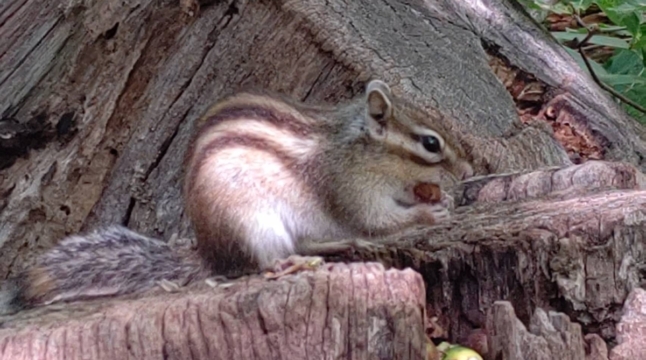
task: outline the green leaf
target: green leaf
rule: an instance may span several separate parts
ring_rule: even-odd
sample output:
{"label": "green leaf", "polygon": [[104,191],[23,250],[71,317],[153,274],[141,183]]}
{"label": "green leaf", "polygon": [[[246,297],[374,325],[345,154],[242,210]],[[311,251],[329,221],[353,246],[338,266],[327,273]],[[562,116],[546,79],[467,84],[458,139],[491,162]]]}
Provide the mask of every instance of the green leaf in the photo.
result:
{"label": "green leaf", "polygon": [[[574,59],[578,64],[580,68],[587,72],[587,68],[580,54],[575,50],[565,47],[565,49]],[[608,75],[608,73],[603,66],[596,62],[590,59],[588,59],[591,66],[596,75],[600,77],[603,76]]]}
{"label": "green leaf", "polygon": [[646,48],[646,37],[643,35],[646,34],[646,24],[641,24],[639,28],[639,30],[638,35],[635,36],[631,42],[631,47],[638,50]]}
{"label": "green leaf", "polygon": [[569,2],[572,7],[578,12],[580,13],[586,10],[590,7],[593,2],[593,0],[578,0],[574,1]]}
{"label": "green leaf", "polygon": [[518,0],[519,2],[520,3],[528,9],[535,10],[542,10],[542,8],[533,0]]}
{"label": "green leaf", "polygon": [[615,25],[625,26],[633,35],[637,35],[639,32],[639,28],[641,21],[641,12],[639,7],[625,2],[625,0],[597,0],[596,3],[601,9]]}
{"label": "green leaf", "polygon": [[646,86],[646,78],[635,75],[630,74],[626,75],[618,74],[610,74],[600,75],[598,74],[599,79],[608,85],[614,87],[624,85],[641,85]]}
{"label": "green leaf", "polygon": [[633,37],[632,33],[626,30],[619,30],[621,31],[617,31],[613,32],[613,35],[625,37],[628,38],[625,40],[631,40]]}
{"label": "green leaf", "polygon": [[[588,32],[589,31],[585,28],[578,28],[574,29],[570,28],[566,28],[565,31],[566,33],[577,34],[582,34],[586,35]],[[554,33],[556,33],[555,31]]]}
{"label": "green leaf", "polygon": [[[638,110],[627,104],[623,104],[623,106],[622,106],[628,113],[630,115],[642,124],[646,125],[646,114]],[[642,96],[646,96],[646,92],[645,94]]]}
{"label": "green leaf", "polygon": [[[607,46],[615,48],[624,49],[629,49],[629,44],[625,40],[614,37],[602,35],[593,35],[588,41],[588,43],[598,45]],[[564,32],[551,32],[558,40],[567,41],[572,40],[576,38],[580,41],[584,39],[585,35],[576,33]]]}
{"label": "green leaf", "polygon": [[629,74],[638,75],[644,68],[643,58],[637,51],[631,50],[618,50],[606,63],[604,66],[608,73],[615,74]]}
{"label": "green leaf", "polygon": [[630,4],[636,7],[640,10],[642,10],[646,9],[646,2],[642,0],[625,0],[625,4],[626,3]]}
{"label": "green leaf", "polygon": [[[623,93],[623,95],[634,101],[643,107],[646,107],[646,86],[638,85],[630,88],[627,92]],[[623,106],[629,114],[643,124],[646,124],[646,115],[640,111],[627,104],[623,104]]]}
{"label": "green leaf", "polygon": [[618,32],[622,30],[625,30],[625,27],[623,26],[610,25],[601,23],[599,25],[598,23],[599,29],[600,31],[605,32]]}
{"label": "green leaf", "polygon": [[623,22],[623,25],[626,26],[627,30],[631,32],[635,36],[641,35],[640,27],[641,21],[642,20],[640,14],[635,11],[634,11],[627,14],[622,18]]}
{"label": "green leaf", "polygon": [[637,51],[641,51],[642,49],[646,48],[646,37],[642,36],[639,37],[634,39],[634,40],[631,45],[631,48],[637,50]]}
{"label": "green leaf", "polygon": [[557,2],[557,3],[549,7],[549,10],[555,13],[560,15],[564,15],[565,14],[570,15],[574,12],[572,12],[572,7],[569,6],[561,2]]}

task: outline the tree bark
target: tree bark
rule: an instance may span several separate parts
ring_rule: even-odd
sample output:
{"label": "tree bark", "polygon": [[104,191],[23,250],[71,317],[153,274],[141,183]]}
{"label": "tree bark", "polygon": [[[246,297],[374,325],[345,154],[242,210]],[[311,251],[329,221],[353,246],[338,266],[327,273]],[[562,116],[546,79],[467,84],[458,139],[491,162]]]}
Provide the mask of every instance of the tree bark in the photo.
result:
{"label": "tree bark", "polygon": [[0,329],[0,358],[5,359],[144,359],[306,359],[350,358],[365,359],[425,359],[424,310],[424,285],[420,276],[412,271],[385,270],[380,264],[326,264],[323,268],[268,282],[257,276],[212,288],[200,283],[179,294],[159,294],[134,300],[101,301],[43,308],[14,317]]}
{"label": "tree bark", "polygon": [[[102,224],[120,223],[145,234],[162,238],[192,236],[181,203],[182,158],[196,119],[216,99],[243,86],[255,85],[292,95],[304,101],[335,103],[361,92],[366,81],[378,76],[458,134],[480,175],[567,165],[592,159],[621,161],[637,168],[620,172],[614,167],[586,171],[588,181],[603,178],[604,170],[632,181],[604,182],[605,186],[633,191],[604,190],[590,182],[592,194],[580,189],[570,197],[546,196],[554,191],[540,172],[530,176],[534,183],[506,178],[473,181],[459,195],[460,209],[451,224],[398,237],[393,265],[412,266],[425,277],[428,302],[448,324],[450,338],[462,337],[469,328],[485,325],[484,311],[497,300],[510,299],[520,319],[526,323],[537,307],[560,310],[583,324],[584,331],[599,331],[607,339],[612,339],[618,310],[629,290],[642,282],[639,226],[645,198],[640,191],[646,151],[645,133],[576,64],[555,41],[509,1],[472,2],[468,1],[298,1],[205,1],[196,17],[187,16],[176,1],[6,0],[0,4],[0,130],[0,195],[0,276],[5,277],[29,266],[35,256],[64,236]],[[510,191],[512,182],[521,192]]]}
{"label": "tree bark", "polygon": [[[366,250],[358,259],[378,259],[389,266],[411,267],[422,274],[426,282],[429,307],[439,312],[428,315],[438,317],[438,323],[450,331],[449,338],[463,338],[472,328],[485,328],[486,313],[495,300],[506,300],[511,302],[519,319],[527,325],[536,308],[553,309],[565,313],[582,324],[584,331],[598,333],[608,340],[615,337],[615,323],[620,319],[623,301],[631,290],[643,284],[642,265],[646,260],[641,248],[646,234],[644,230],[644,212],[646,201],[642,174],[630,166],[595,162],[558,170],[548,170],[472,181],[462,188],[463,198],[480,199],[470,206],[459,208],[451,221],[431,228],[414,229],[378,242],[378,248]],[[500,202],[495,196],[515,200]]]}

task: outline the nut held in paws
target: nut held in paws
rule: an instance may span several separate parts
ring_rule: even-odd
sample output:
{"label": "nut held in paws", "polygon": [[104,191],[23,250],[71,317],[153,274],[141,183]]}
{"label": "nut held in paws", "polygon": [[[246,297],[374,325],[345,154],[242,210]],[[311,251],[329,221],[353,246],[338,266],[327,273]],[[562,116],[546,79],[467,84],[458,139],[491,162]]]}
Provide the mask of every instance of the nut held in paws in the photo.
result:
{"label": "nut held in paws", "polygon": [[441,191],[439,185],[430,183],[419,183],[412,189],[418,201],[425,203],[437,203],[441,201]]}

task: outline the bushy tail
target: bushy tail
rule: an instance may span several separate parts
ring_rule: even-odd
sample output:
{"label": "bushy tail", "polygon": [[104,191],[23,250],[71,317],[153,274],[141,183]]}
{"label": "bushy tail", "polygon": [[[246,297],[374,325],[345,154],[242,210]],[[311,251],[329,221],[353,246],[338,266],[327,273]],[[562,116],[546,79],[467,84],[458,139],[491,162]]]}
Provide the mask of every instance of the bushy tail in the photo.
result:
{"label": "bushy tail", "polygon": [[57,245],[40,256],[35,265],[17,277],[9,280],[0,287],[0,314],[14,312],[21,309],[63,301],[71,301],[98,297],[136,293],[152,288],[158,281],[167,280],[183,284],[208,275],[199,257],[188,255],[173,248],[161,240],[146,237],[121,226],[110,226],[85,235],[74,235],[61,240]]}
{"label": "bushy tail", "polygon": [[0,315],[10,314],[18,311],[22,308],[20,298],[20,287],[18,283],[17,279],[10,279],[0,284]]}

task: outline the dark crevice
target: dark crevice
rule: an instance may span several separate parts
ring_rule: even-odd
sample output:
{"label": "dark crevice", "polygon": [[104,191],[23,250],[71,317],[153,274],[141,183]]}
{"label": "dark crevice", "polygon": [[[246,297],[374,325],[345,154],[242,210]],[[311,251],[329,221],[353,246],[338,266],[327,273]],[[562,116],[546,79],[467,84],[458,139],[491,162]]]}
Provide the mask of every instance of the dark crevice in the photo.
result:
{"label": "dark crevice", "polygon": [[127,17],[130,17],[133,13],[139,9],[140,5],[141,4],[137,4],[133,7],[132,7],[128,13]]}
{"label": "dark crevice", "polygon": [[[177,124],[173,130],[173,132],[162,144],[156,157],[147,169],[144,178],[141,180],[145,181],[152,172],[159,164],[163,158],[166,154],[170,146],[177,135],[182,124],[185,120],[188,113],[188,109],[183,115],[181,119]],[[184,92],[190,85],[192,81],[188,80],[185,84],[182,85],[178,94],[173,100],[170,105],[168,109],[172,109],[173,105],[180,99]],[[215,40],[211,45],[203,54],[200,64],[197,65],[193,73],[190,77],[191,80],[202,66],[208,53],[212,48],[215,44]]]}
{"label": "dark crevice", "polygon": [[640,153],[636,151],[632,152],[637,156],[639,160],[638,159],[638,164],[641,165],[644,163],[644,156]]}
{"label": "dark crevice", "polygon": [[66,113],[62,115],[56,125],[56,129],[58,136],[63,136],[69,134],[72,130],[75,124],[74,117],[75,113],[72,111]]}
{"label": "dark crevice", "polygon": [[125,332],[126,348],[129,354],[134,357],[136,355],[132,347],[132,332],[131,327],[132,325],[129,321],[125,326]]}
{"label": "dark crevice", "polygon": [[14,119],[16,116],[18,112],[23,106],[25,102],[25,98],[21,99],[17,104],[12,104],[6,108],[4,112],[0,115],[0,121],[6,119]]}
{"label": "dark crevice", "polygon": [[[156,157],[147,168],[142,179],[140,179],[141,182],[145,182],[153,171],[157,168],[167,153],[173,141],[176,137],[183,122],[188,114],[188,109],[173,130],[173,133],[166,139],[162,143]],[[137,198],[131,196],[126,210],[123,216],[121,223],[124,226],[128,226],[137,201]],[[203,54],[200,64],[196,65],[193,75],[189,78],[192,79],[194,75],[202,66],[208,53],[214,47],[217,37],[216,36],[211,44],[207,46]],[[174,105],[190,85],[191,81],[190,80],[183,84],[175,99],[170,103],[169,110]],[[138,67],[144,56],[140,56],[132,67],[133,71],[128,74],[127,84],[131,81],[134,70]],[[151,43],[149,35],[141,53],[141,55],[145,54]],[[119,103],[120,99],[126,92],[121,92],[118,97],[115,103]],[[212,33],[219,34],[219,30],[215,28]],[[211,39],[211,35],[209,35],[209,39]]]}
{"label": "dark crevice", "polygon": [[[182,118],[175,127],[172,134],[168,138],[164,140],[156,157],[147,169],[143,181],[147,180],[152,171],[158,166],[168,151],[173,141],[176,137],[182,124],[185,120],[188,114],[188,110],[183,114]],[[220,32],[216,26],[212,31],[207,38],[212,39],[212,43],[206,46],[200,61],[191,75],[189,81],[182,85],[178,94],[171,103],[169,109],[171,109],[176,102],[180,99],[184,92],[190,85],[195,75],[203,65],[209,52],[216,44],[217,36],[213,36]]]}
{"label": "dark crevice", "polygon": [[236,2],[235,0],[230,3],[221,20],[221,21],[225,19],[226,17],[226,21],[224,24],[222,28],[226,28],[230,23],[235,15],[239,15],[239,10],[237,6],[236,7]]}
{"label": "dark crevice", "polygon": [[332,65],[326,65],[319,73],[308,90],[304,96],[301,100],[302,101],[306,101],[309,97],[314,89],[321,79],[324,74],[326,74],[325,75],[323,79],[324,81],[329,75],[330,74],[333,67]]}
{"label": "dark crevice", "polygon": [[46,186],[50,184],[53,178],[56,173],[58,165],[57,161],[53,161],[49,168],[41,178],[41,185]]}
{"label": "dark crevice", "polygon": [[10,167],[19,158],[28,156],[29,152],[33,149],[42,149],[57,136],[55,131],[48,120],[48,115],[46,111],[42,111],[31,117],[26,123],[21,123],[17,120],[12,118],[6,118],[0,119],[0,170]]}
{"label": "dark crevice", "polygon": [[70,210],[69,206],[65,205],[61,205],[60,208],[60,210],[64,212],[67,216],[68,215],[71,213],[71,208]]}
{"label": "dark crevice", "polygon": [[161,326],[160,333],[162,337],[163,341],[162,348],[162,358],[165,360],[172,358],[169,353],[168,350],[169,342],[166,335],[166,313],[168,310],[168,308],[166,308],[163,313],[161,319]]}
{"label": "dark crevice", "polygon": [[[16,159],[23,156],[27,156],[31,149],[40,149],[44,147],[52,140],[56,137],[60,130],[70,130],[71,132],[61,138],[66,142],[70,137],[74,135],[74,129],[67,128],[63,129],[52,129],[51,123],[47,122],[48,115],[44,110],[30,119],[25,123],[21,123],[13,118],[23,106],[27,99],[32,95],[32,91],[38,87],[43,79],[48,75],[55,61],[53,59],[48,65],[47,70],[43,72],[38,80],[20,100],[14,106],[7,108],[0,120],[0,127],[7,124],[13,120],[16,122],[18,127],[14,129],[16,133],[9,139],[5,138],[0,140],[0,152],[4,156],[0,156],[0,170],[10,166],[14,163]],[[54,29],[58,24],[58,20],[47,33],[42,37],[34,48],[30,49],[30,53],[41,44],[41,43]],[[58,48],[53,58],[55,60],[64,48],[70,36],[67,36]],[[21,60],[21,64],[29,57],[29,53]],[[14,70],[16,70],[22,65],[18,65]],[[12,76],[10,74],[5,80]]]}
{"label": "dark crevice", "polygon": [[167,138],[165,139],[160,148],[156,157],[147,169],[143,181],[147,180],[149,176],[155,168],[159,165],[161,161],[167,153],[169,148],[173,141],[176,137],[183,122],[186,118],[188,111],[187,111],[182,118],[175,127],[172,134]]}
{"label": "dark crevice", "polygon": [[8,204],[8,199],[9,197],[12,193],[16,186],[15,182],[10,187],[0,194],[0,212],[2,212]]}
{"label": "dark crevice", "polygon": [[102,35],[103,38],[107,40],[114,38],[114,37],[116,34],[119,26],[119,22],[117,22],[113,27],[105,31]]}
{"label": "dark crevice", "polygon": [[122,226],[129,227],[129,222],[133,212],[136,201],[135,197],[131,196],[129,202],[128,206],[121,222],[120,222]]}
{"label": "dark crevice", "polygon": [[[112,127],[112,122],[118,110],[123,97],[128,93],[128,90],[133,80],[133,76],[137,71],[142,64],[141,62],[146,60],[144,54],[146,54],[151,42],[152,35],[148,35],[143,41],[144,43],[138,56],[134,63],[130,68],[121,90],[114,101],[115,109],[105,123],[104,130]],[[142,20],[147,22],[148,18]]]}

